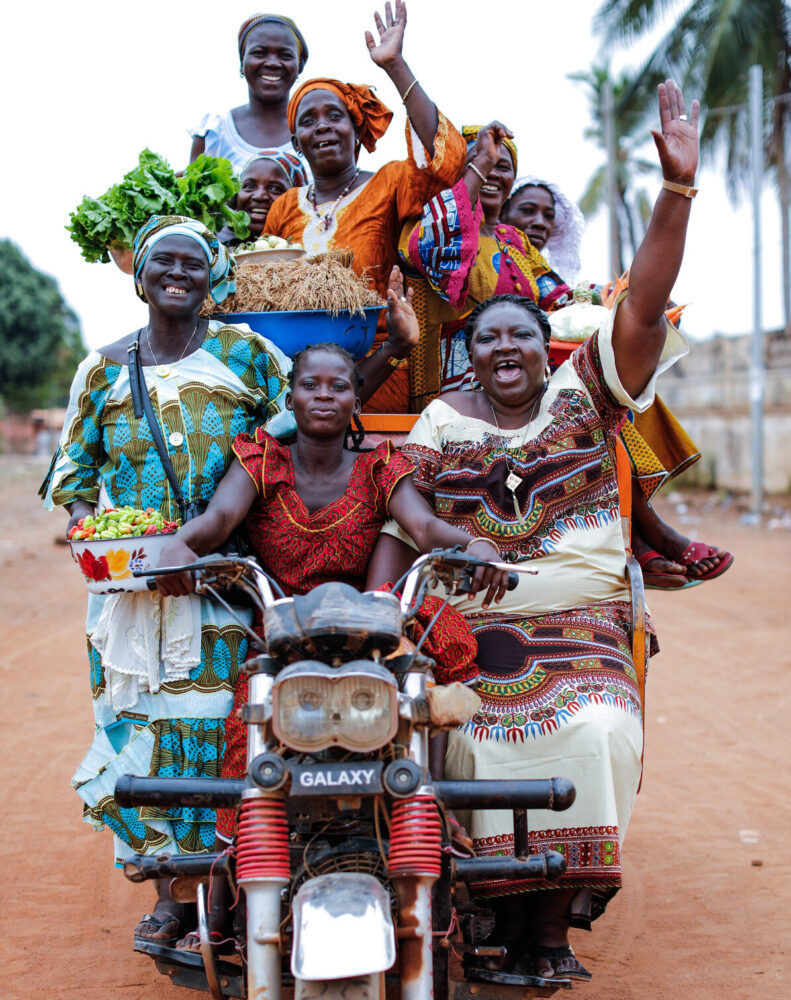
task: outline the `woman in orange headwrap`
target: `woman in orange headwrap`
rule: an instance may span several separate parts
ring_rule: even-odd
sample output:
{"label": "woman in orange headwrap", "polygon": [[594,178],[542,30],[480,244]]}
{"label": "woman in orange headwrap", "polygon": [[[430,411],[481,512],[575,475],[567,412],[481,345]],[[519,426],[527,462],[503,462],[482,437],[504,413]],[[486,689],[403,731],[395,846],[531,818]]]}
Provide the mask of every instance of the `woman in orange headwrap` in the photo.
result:
{"label": "woman in orange headwrap", "polygon": [[[399,91],[407,111],[408,159],[389,163],[375,173],[363,171],[356,164],[361,145],[371,152],[393,116],[369,88],[326,78],[307,81],[296,90],[289,103],[288,116],[295,148],[307,159],[314,177],[313,184],[289,190],[274,203],[267,219],[268,232],[302,242],[310,254],[332,249],[352,249],[357,273],[365,272],[374,288],[385,297],[391,272],[398,260],[397,245],[402,223],[419,213],[426,201],[456,181],[465,162],[466,144],[458,132],[429,99],[402,57],[406,5],[397,0],[394,18],[388,2],[385,11],[386,24],[375,14],[380,41],[377,46],[370,31],[365,35],[372,60],[386,72]],[[408,372],[399,362],[409,354],[412,344],[390,340],[382,322],[375,341],[375,351],[359,366],[369,387],[380,386],[364,407],[371,412],[408,412],[409,395]]]}

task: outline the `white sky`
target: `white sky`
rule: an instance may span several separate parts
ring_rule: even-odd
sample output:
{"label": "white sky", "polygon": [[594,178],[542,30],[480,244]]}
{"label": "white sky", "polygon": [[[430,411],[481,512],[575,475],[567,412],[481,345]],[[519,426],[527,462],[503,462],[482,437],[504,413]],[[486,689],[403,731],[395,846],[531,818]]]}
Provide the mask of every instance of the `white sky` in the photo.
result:
{"label": "white sky", "polygon": [[[252,1],[138,0],[131,4],[91,0],[67,4],[45,0],[36,4],[15,4],[4,16],[5,49],[0,64],[0,85],[4,98],[4,154],[0,160],[0,189],[3,193],[0,236],[14,240],[38,268],[53,275],[80,320],[89,346],[105,344],[146,322],[145,308],[135,298],[131,280],[110,264],[87,264],[63,227],[84,193],[96,197],[136,164],[137,154],[147,145],[179,168],[187,163],[190,141],[187,131],[207,111],[222,111],[246,102],[246,87],[239,75],[235,40],[239,24],[255,10]],[[425,89],[454,123],[484,123],[498,117],[516,132],[521,171],[553,179],[571,198],[578,198],[603,154],[581,137],[588,122],[585,91],[565,78],[568,73],[589,68],[598,50],[589,23],[596,4],[585,0],[555,0],[551,5],[503,0],[491,7],[479,0],[410,0],[404,55]],[[690,337],[749,331],[752,320],[752,222],[747,203],[734,210],[726,194],[720,168],[701,171],[685,261],[673,297],[689,304],[683,326]],[[361,162],[370,168],[404,155],[403,110],[394,86],[369,58],[362,33],[373,25],[371,0],[304,0],[265,7],[293,17],[306,37],[311,55],[303,78],[323,75],[376,84],[379,95],[397,114],[373,157],[363,152]],[[774,191],[766,190],[763,201],[764,328],[779,326],[781,318],[779,213]],[[606,223],[602,212],[589,221],[582,247],[582,276],[599,282],[608,278]]]}

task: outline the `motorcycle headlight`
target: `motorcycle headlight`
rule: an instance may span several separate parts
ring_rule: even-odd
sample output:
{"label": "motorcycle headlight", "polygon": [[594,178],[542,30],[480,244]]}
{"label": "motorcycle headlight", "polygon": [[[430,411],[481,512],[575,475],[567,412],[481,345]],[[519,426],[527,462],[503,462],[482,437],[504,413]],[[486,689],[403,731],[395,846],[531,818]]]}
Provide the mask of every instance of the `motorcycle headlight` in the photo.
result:
{"label": "motorcycle headlight", "polygon": [[278,739],[291,749],[303,752],[315,751],[337,746],[356,752],[370,752],[393,740],[398,724],[398,697],[395,679],[387,669],[370,661],[357,661],[335,668],[313,661],[291,664],[279,673],[273,688],[273,730]]}

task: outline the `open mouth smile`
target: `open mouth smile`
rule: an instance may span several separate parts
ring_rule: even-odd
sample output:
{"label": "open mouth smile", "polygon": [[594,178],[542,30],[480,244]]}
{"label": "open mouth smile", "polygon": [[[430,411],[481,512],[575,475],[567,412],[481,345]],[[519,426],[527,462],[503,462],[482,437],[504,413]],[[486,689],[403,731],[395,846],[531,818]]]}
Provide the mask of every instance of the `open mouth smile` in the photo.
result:
{"label": "open mouth smile", "polygon": [[513,359],[506,359],[495,364],[493,370],[496,377],[501,381],[511,381],[517,379],[523,370],[521,365]]}
{"label": "open mouth smile", "polygon": [[165,292],[168,294],[179,295],[181,296],[186,295],[186,289],[177,287],[175,286],[169,285],[165,287]]}

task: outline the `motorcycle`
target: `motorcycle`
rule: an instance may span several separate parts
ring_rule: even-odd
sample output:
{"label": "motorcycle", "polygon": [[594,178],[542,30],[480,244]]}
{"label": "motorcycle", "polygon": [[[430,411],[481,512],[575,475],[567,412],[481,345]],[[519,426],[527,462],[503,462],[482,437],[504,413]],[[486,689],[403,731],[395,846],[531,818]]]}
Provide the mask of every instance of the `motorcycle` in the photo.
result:
{"label": "motorcycle", "polygon": [[[571,985],[569,980],[497,975],[487,972],[484,959],[505,953],[487,942],[487,911],[474,903],[469,887],[490,879],[553,880],[565,872],[565,858],[553,850],[529,853],[527,809],[566,810],[576,797],[572,783],[560,776],[541,780],[432,780],[428,768],[428,743],[439,689],[433,685],[433,661],[421,652],[424,639],[404,652],[403,634],[430,590],[441,586],[451,593],[469,592],[476,567],[488,565],[457,550],[441,550],[419,557],[393,592],[360,592],[343,583],[327,582],[305,595],[287,598],[253,558],[207,556],[187,566],[148,570],[147,576],[187,570],[195,573],[196,589],[232,610],[226,599],[231,588],[241,589],[263,617],[265,640],[247,628],[254,655],[243,667],[249,678],[249,698],[241,713],[248,732],[247,775],[243,780],[123,776],[115,787],[120,806],[239,807],[236,838],[228,852],[197,855],[134,856],[123,867],[130,880],[169,879],[174,899],[197,902],[200,954],[136,939],[136,949],[147,953],[175,984],[208,992],[216,999],[280,1000],[283,984],[297,1000],[385,1000],[385,994],[407,1000],[498,1000],[505,995],[543,996]],[[515,856],[466,857],[453,850],[448,811],[455,809],[512,809],[515,835]],[[211,943],[207,913],[207,879],[228,878],[239,902],[234,917],[236,960],[217,957]],[[457,960],[456,946],[463,950],[463,975]]]}

